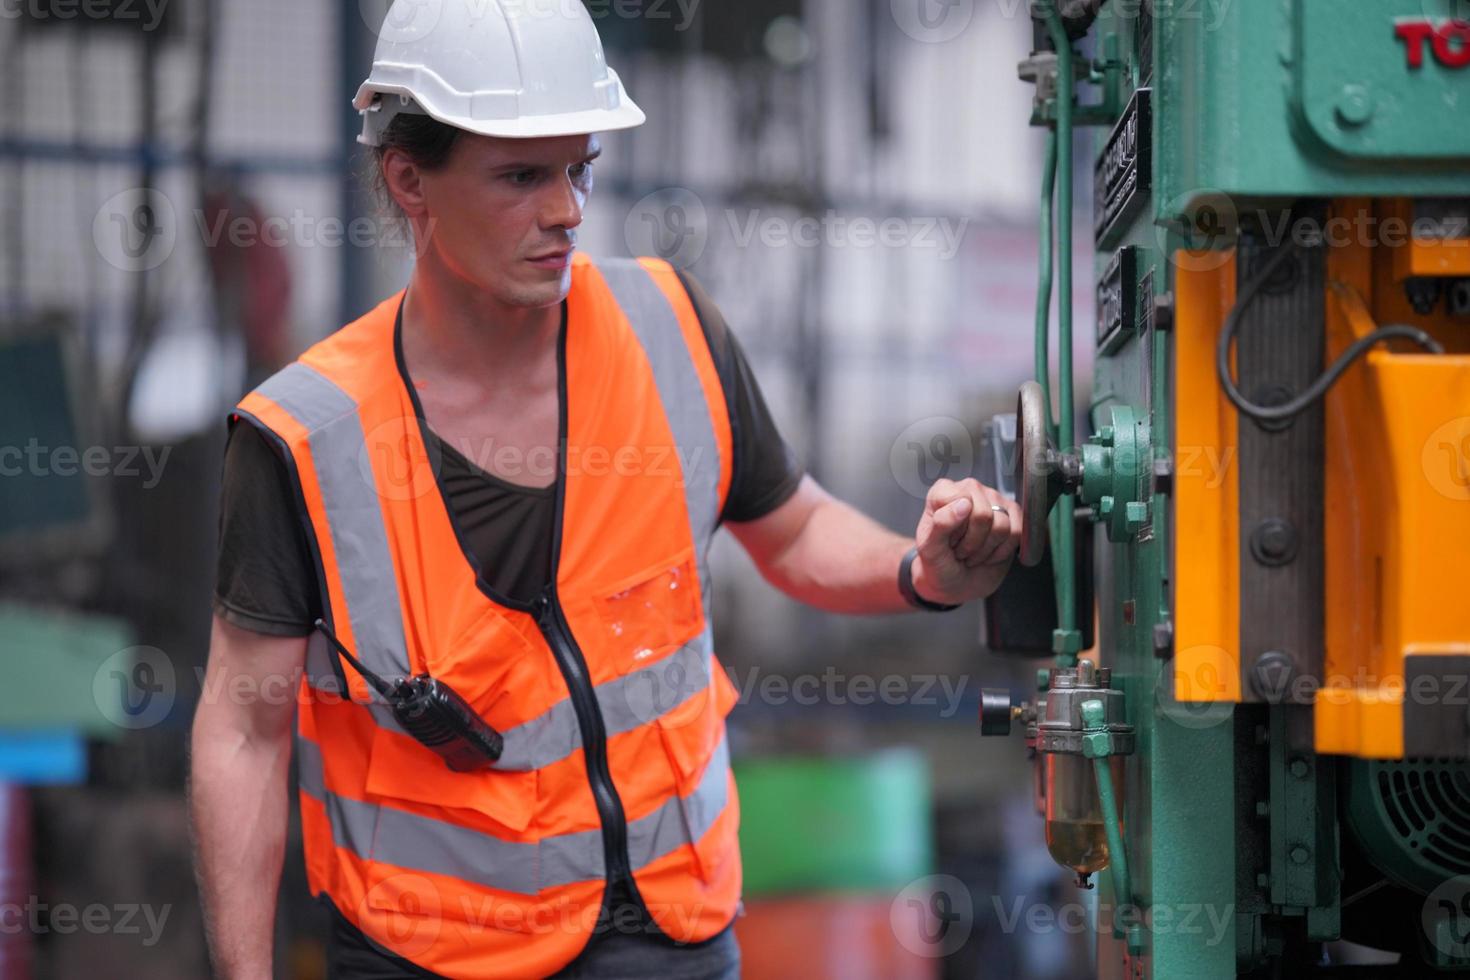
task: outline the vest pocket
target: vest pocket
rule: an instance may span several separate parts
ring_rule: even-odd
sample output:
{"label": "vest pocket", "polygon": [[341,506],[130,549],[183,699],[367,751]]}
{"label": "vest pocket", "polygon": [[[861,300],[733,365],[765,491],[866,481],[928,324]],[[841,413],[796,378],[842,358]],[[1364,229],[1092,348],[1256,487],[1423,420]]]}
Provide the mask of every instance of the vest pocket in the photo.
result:
{"label": "vest pocket", "polygon": [[617,673],[623,675],[639,669],[696,636],[704,624],[700,587],[692,549],[686,549],[676,559],[659,563],[616,585],[615,591],[596,600],[596,608],[603,627],[605,648]]}
{"label": "vest pocket", "polygon": [[697,874],[706,882],[713,882],[730,855],[708,831],[725,807],[731,803],[727,769],[728,746],[722,744],[726,736],[725,718],[738,700],[738,693],[723,668],[712,658],[710,684],[675,709],[660,716],[656,723],[672,773],[675,793],[688,838],[693,845]]}
{"label": "vest pocket", "polygon": [[378,872],[375,883],[364,893],[358,919],[378,942],[401,956],[413,958],[424,953],[441,941],[460,942],[482,928],[513,933],[530,933],[541,906],[515,897],[505,897],[416,872]]}
{"label": "vest pocket", "polygon": [[511,831],[523,832],[529,824],[536,809],[537,774],[534,770],[514,771],[485,770],[469,773],[451,771],[437,754],[408,737],[381,727],[374,734],[366,786],[368,793],[391,800],[406,800],[447,808],[472,810]]}
{"label": "vest pocket", "polygon": [[521,839],[537,811],[537,771],[485,771],[461,774],[450,770],[436,754],[403,735],[381,728],[375,734],[364,788],[381,804],[371,855],[372,860],[401,868],[427,871],[478,883],[532,898],[541,890],[539,841]]}

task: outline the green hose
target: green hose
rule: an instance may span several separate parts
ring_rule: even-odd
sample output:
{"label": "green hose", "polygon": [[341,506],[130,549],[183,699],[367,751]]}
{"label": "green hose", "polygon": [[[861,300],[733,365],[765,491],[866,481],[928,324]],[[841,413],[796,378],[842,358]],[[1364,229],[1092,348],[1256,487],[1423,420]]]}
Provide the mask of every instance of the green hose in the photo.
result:
{"label": "green hose", "polygon": [[[1117,799],[1110,763],[1112,756],[1111,742],[1106,742],[1106,747],[1091,755],[1099,797],[1101,813],[1109,848],[1109,866],[1112,874],[1115,895],[1114,932],[1119,937],[1127,936],[1131,952],[1137,952],[1141,941],[1141,931],[1136,928],[1137,910],[1133,903],[1129,870],[1118,810]],[[1087,732],[1106,732],[1107,728],[1104,718],[1104,706],[1100,700],[1087,700],[1079,708]]]}
{"label": "green hose", "polygon": [[1043,187],[1040,206],[1039,257],[1040,274],[1036,309],[1035,332],[1035,355],[1034,374],[1042,390],[1046,430],[1053,440],[1057,436],[1055,422],[1052,415],[1049,376],[1049,317],[1053,278],[1052,207],[1057,161],[1057,137],[1054,129],[1048,127],[1043,175]]}
{"label": "green hose", "polygon": [[[1059,409],[1058,446],[1064,453],[1074,450],[1072,355],[1072,267],[1073,101],[1074,95],[1073,52],[1055,2],[1046,5],[1046,24],[1057,55],[1056,119],[1053,134],[1057,158],[1054,182],[1048,166],[1048,185],[1058,184],[1057,222],[1058,364]],[[1075,560],[1075,500],[1066,493],[1059,500],[1052,519],[1053,563],[1058,609],[1058,628],[1053,637],[1058,666],[1072,667],[1081,648],[1081,634],[1077,627]],[[1051,225],[1050,194],[1044,216],[1044,236],[1049,246]],[[1044,264],[1046,303],[1050,300],[1050,263]],[[1044,391],[1047,364],[1043,361],[1038,368]],[[1036,346],[1044,353],[1046,340],[1042,337]],[[1037,328],[1044,333],[1046,327],[1044,314]]]}

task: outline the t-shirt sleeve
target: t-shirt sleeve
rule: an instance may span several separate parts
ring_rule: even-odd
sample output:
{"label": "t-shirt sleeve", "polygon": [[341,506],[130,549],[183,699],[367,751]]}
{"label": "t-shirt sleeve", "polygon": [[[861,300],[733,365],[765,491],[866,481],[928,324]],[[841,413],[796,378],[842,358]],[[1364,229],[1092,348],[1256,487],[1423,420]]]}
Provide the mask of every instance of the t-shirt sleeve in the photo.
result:
{"label": "t-shirt sleeve", "polygon": [[733,463],[731,486],[721,517],[721,521],[748,522],[766,515],[791,498],[806,471],[802,463],[782,437],[766,403],[757,380],[733,332],[703,287],[690,275],[681,271],[678,276],[688,292],[703,329],[726,399],[732,431]]}
{"label": "t-shirt sleeve", "polygon": [[218,565],[214,605],[217,614],[234,625],[263,634],[292,637],[309,635],[320,612],[320,589],[285,461],[254,425],[243,420],[233,426],[226,448],[222,482]]}

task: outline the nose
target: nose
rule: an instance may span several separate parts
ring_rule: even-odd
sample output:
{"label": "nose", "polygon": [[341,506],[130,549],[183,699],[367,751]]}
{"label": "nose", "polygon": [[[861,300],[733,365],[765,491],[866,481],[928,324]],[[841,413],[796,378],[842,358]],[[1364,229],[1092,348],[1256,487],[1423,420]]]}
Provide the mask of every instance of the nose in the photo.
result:
{"label": "nose", "polygon": [[543,206],[542,213],[542,226],[544,230],[566,229],[571,230],[580,225],[583,219],[583,208],[586,198],[586,193],[575,185],[569,176],[563,174],[560,179],[552,182],[547,192],[548,197]]}

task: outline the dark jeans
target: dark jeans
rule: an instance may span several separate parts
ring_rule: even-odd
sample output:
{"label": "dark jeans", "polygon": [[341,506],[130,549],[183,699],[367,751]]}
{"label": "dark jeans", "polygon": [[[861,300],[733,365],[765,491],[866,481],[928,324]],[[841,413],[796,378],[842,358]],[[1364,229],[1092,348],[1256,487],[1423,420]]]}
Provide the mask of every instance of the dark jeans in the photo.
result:
{"label": "dark jeans", "polygon": [[[740,956],[733,924],[706,942],[680,945],[652,926],[645,910],[624,888],[608,891],[596,930],[585,950],[554,977],[561,978],[606,978],[610,980],[644,980],[653,976],[665,980],[739,980]],[[437,976],[377,946],[333,907],[333,926],[327,950],[328,980],[402,980],[406,978],[431,978]]]}

